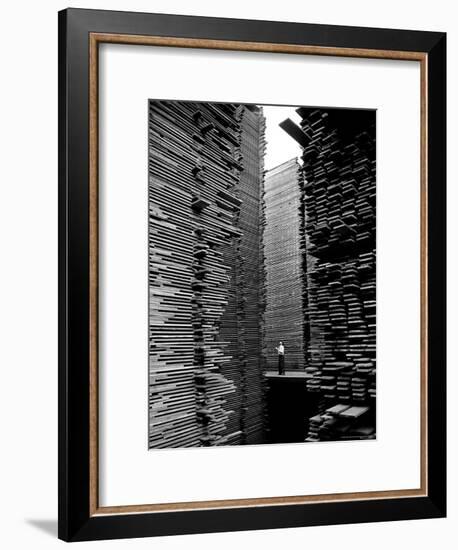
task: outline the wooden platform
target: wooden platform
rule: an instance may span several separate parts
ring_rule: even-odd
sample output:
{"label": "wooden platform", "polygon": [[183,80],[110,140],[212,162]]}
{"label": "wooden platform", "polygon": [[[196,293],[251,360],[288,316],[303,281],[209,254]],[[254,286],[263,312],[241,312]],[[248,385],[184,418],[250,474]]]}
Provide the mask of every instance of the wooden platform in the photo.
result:
{"label": "wooden platform", "polygon": [[304,371],[286,371],[285,374],[280,375],[275,371],[265,371],[264,376],[268,379],[274,379],[297,380],[305,380],[309,379],[313,377],[313,375]]}

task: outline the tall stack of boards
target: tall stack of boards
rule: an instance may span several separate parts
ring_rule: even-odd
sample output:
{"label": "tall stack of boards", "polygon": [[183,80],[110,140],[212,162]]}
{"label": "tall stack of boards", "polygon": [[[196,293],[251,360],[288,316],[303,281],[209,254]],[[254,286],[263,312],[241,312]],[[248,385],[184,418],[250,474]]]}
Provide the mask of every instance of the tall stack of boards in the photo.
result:
{"label": "tall stack of boards", "polygon": [[354,439],[375,438],[376,315],[376,175],[375,110],[316,109],[300,107],[297,111],[301,118],[300,129],[289,120],[281,125],[302,147],[303,192],[307,265],[307,312],[310,334],[307,350],[308,391],[319,394],[318,412],[310,420],[307,441]]}
{"label": "tall stack of boards", "polygon": [[264,394],[262,342],[262,320],[264,312],[262,238],[260,225],[265,123],[261,108],[253,106],[150,100],[149,105],[149,448],[201,446],[263,442],[264,424]]}

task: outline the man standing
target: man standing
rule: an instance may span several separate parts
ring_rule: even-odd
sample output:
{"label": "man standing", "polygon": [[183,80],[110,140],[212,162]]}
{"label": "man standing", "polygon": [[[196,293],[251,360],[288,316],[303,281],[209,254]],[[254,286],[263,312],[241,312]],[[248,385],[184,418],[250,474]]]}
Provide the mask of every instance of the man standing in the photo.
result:
{"label": "man standing", "polygon": [[284,375],[285,373],[284,349],[283,343],[284,342],[280,341],[279,346],[275,348],[278,354],[278,371],[279,375]]}

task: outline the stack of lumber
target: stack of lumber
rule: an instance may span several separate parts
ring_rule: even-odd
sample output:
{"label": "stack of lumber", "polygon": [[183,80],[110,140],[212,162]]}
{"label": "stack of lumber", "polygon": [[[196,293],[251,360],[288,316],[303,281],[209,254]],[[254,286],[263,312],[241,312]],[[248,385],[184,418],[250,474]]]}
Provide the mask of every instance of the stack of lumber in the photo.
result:
{"label": "stack of lumber", "polygon": [[[370,438],[375,435],[375,378],[376,360],[375,337],[376,301],[375,209],[376,205],[375,112],[359,110],[329,110],[301,108],[297,110],[302,119],[301,128],[293,131],[303,147],[303,198],[305,205],[305,236],[307,260],[307,309],[310,333],[306,371],[313,376],[308,382],[308,390],[321,396],[327,412],[310,418],[308,442],[319,439]],[[341,418],[348,418],[358,407],[363,408],[367,425],[358,433],[346,434]],[[340,407],[347,407],[346,413],[334,414]]]}
{"label": "stack of lumber", "polygon": [[304,317],[303,300],[305,276],[303,262],[303,247],[302,180],[300,166],[295,158],[266,172],[265,179],[264,206],[264,234],[263,238],[265,270],[265,350],[268,368],[276,370],[278,365],[278,356],[275,349],[281,340],[285,348],[285,369],[304,368],[305,362],[304,339]]}
{"label": "stack of lumber", "polygon": [[306,442],[320,441],[375,439],[375,427],[374,420],[370,413],[370,409],[368,406],[362,407],[337,404],[327,409],[322,413],[314,416],[309,419],[309,430]]}
{"label": "stack of lumber", "polygon": [[194,446],[200,437],[200,428],[196,422],[196,408],[194,370],[194,333],[192,328],[193,300],[192,282],[193,278],[193,222],[191,215],[193,172],[197,159],[192,134],[177,126],[176,119],[181,118],[181,112],[176,107],[150,102],[149,109],[149,447],[162,447]]}
{"label": "stack of lumber", "polygon": [[230,358],[222,368],[222,374],[235,383],[236,391],[227,398],[227,408],[232,411],[226,429],[226,442],[233,444],[249,444],[262,443],[264,436],[265,412],[265,384],[263,376],[262,345],[262,298],[261,294],[263,271],[259,268],[262,262],[260,215],[260,200],[262,192],[265,120],[261,109],[254,106],[237,105],[237,119],[240,124],[239,138],[241,171],[239,179],[232,191],[240,202],[236,225],[241,234],[232,246],[224,249],[224,261],[230,268],[228,302],[221,321],[220,338],[227,343],[227,348]]}
{"label": "stack of lumber", "polygon": [[150,447],[211,445],[220,443],[229,414],[224,408],[225,398],[235,390],[234,384],[221,374],[221,366],[230,359],[218,337],[218,326],[227,302],[227,267],[222,260],[222,249],[232,246],[233,240],[239,233],[235,225],[239,202],[231,193],[231,188],[237,183],[241,167],[238,158],[238,126],[235,107],[197,104],[181,102],[151,102],[149,126],[150,220],[149,224],[150,318]]}
{"label": "stack of lumber", "polygon": [[[243,159],[242,149],[246,133],[243,129],[246,107],[237,105],[165,101],[149,101],[149,365],[149,448],[218,445],[240,443],[261,437],[262,423],[261,328],[254,326],[260,309],[257,277],[263,272],[259,270],[260,236],[253,226],[259,221],[259,197],[262,171],[258,166],[263,154],[260,137],[264,130],[262,112],[257,112],[257,135],[248,139],[256,139],[259,155],[250,168],[255,176],[241,178],[250,162]],[[248,222],[253,210],[258,215]],[[256,388],[252,380],[260,380]]]}
{"label": "stack of lumber", "polygon": [[265,120],[261,109],[254,106],[240,106],[241,134],[240,148],[243,168],[235,193],[241,201],[238,227],[242,233],[238,253],[242,277],[238,283],[240,311],[243,311],[243,328],[241,325],[239,334],[243,330],[244,357],[245,361],[244,377],[240,391],[243,395],[242,418],[242,444],[256,444],[264,441],[266,383],[263,374],[264,369],[262,336],[263,310],[261,291],[263,284],[264,273],[260,268],[263,264],[263,250],[261,246],[262,228],[260,221],[260,206],[263,187],[264,169],[263,162],[265,151]]}

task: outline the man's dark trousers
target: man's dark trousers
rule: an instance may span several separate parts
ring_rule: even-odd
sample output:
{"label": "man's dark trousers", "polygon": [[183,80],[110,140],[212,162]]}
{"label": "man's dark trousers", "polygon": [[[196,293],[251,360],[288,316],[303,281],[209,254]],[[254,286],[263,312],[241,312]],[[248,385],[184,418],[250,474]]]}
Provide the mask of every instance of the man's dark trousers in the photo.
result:
{"label": "man's dark trousers", "polygon": [[284,354],[279,354],[278,357],[278,372],[281,376],[282,375],[285,373],[285,369]]}

